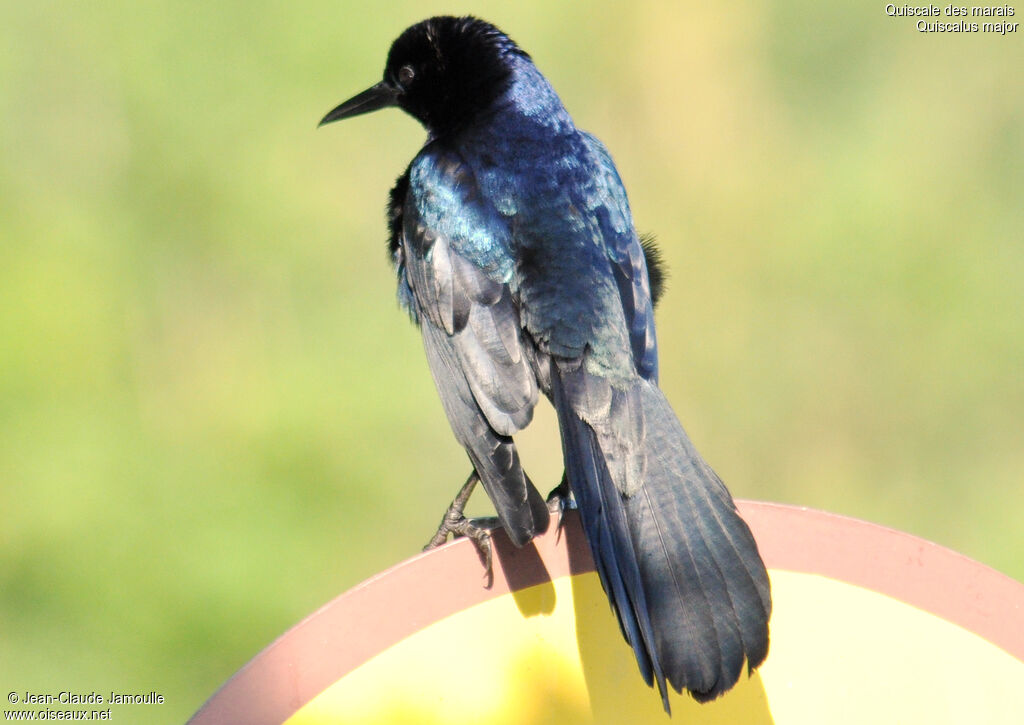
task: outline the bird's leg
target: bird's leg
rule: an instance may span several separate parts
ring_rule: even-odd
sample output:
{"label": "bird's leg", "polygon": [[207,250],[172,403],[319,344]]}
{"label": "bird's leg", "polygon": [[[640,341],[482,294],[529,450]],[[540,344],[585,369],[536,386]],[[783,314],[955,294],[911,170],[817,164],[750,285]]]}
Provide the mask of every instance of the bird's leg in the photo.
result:
{"label": "bird's leg", "polygon": [[563,470],[563,475],[559,485],[550,492],[546,500],[549,512],[553,515],[557,514],[558,518],[556,533],[560,535],[563,524],[565,511],[575,508],[575,503],[572,499],[569,484],[567,479],[567,475]]}
{"label": "bird's leg", "polygon": [[450,533],[456,537],[465,536],[473,541],[486,568],[486,573],[489,577],[492,572],[492,553],[489,529],[474,523],[481,520],[467,519],[463,513],[465,507],[475,486],[479,481],[479,473],[474,469],[459,492],[446,511],[436,532],[423,550],[427,551],[445,544]]}

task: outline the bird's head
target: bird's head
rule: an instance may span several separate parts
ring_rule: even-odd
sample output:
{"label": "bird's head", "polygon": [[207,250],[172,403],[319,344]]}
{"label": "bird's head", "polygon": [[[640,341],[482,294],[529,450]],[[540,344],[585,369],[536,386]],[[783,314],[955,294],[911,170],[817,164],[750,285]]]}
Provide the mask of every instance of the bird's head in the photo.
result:
{"label": "bird's head", "polygon": [[391,45],[382,81],[338,106],[321,119],[320,125],[391,106],[399,107],[420,121],[434,137],[445,136],[470,123],[489,108],[507,88],[512,70],[511,59],[515,56],[529,58],[509,37],[490,23],[471,17],[438,16],[415,24],[402,33]]}

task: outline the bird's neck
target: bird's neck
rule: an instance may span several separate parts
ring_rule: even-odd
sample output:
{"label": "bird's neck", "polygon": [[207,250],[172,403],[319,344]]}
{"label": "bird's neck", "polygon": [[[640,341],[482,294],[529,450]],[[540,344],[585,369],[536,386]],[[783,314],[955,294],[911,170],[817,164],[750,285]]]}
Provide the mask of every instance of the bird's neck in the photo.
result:
{"label": "bird's neck", "polygon": [[[517,55],[508,58],[511,68],[511,73],[506,90],[476,116],[471,123],[457,130],[454,136],[443,139],[459,146],[461,142],[480,143],[486,144],[491,137],[505,141],[509,139],[533,139],[539,141],[552,136],[570,133],[575,130],[572,120],[555,91],[530,60]],[[444,138],[435,134],[431,134],[433,138]]]}
{"label": "bird's neck", "polygon": [[555,130],[568,130],[574,128],[572,120],[555,91],[530,60],[518,57],[514,59],[512,80],[507,91],[501,100],[504,104],[503,109],[507,115]]}

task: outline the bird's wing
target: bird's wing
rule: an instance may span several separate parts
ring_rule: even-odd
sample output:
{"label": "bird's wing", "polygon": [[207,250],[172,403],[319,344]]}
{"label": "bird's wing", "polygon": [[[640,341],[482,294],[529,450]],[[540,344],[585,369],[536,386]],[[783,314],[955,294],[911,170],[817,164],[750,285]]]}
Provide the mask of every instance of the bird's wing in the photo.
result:
{"label": "bird's wing", "polygon": [[538,397],[537,381],[530,364],[531,358],[508,283],[513,266],[507,226],[480,196],[472,173],[454,153],[427,150],[411,165],[401,224],[400,282],[410,290],[420,323],[430,368],[453,431],[473,462],[505,528],[518,545],[546,528],[548,516],[543,500],[523,471],[511,436],[529,423]]}
{"label": "bird's wing", "polygon": [[622,301],[636,368],[641,377],[657,383],[658,377],[657,345],[654,322],[654,312],[646,258],[643,247],[634,230],[626,192],[609,152],[597,138],[587,133],[582,133],[585,142],[596,159],[599,172],[591,179],[595,187],[589,195],[591,210],[597,219]]}

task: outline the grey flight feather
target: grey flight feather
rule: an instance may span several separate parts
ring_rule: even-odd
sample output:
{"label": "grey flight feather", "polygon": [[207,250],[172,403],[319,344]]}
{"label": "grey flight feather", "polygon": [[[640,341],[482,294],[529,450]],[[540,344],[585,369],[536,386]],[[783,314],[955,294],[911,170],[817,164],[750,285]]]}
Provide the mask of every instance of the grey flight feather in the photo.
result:
{"label": "grey flight feather", "polygon": [[425,318],[420,325],[429,365],[448,418],[458,441],[464,446],[501,521],[513,542],[520,546],[548,527],[549,515],[545,502],[524,472],[511,436],[530,423],[538,395],[537,381],[531,365],[532,356],[526,353],[518,314],[508,286],[495,281],[453,249],[446,238],[429,230],[421,223],[415,204],[406,204],[401,243],[409,285]]}

